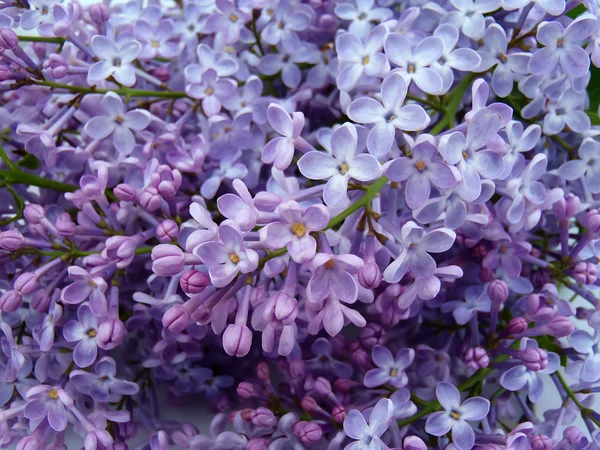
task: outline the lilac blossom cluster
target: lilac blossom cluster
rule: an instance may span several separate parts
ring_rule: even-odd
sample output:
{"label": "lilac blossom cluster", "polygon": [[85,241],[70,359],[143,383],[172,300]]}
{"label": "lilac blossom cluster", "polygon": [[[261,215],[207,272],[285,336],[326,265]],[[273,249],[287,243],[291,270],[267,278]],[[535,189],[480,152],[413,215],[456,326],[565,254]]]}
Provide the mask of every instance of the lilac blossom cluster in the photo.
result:
{"label": "lilac blossom cluster", "polygon": [[[428,450],[599,450],[600,412],[593,408],[600,389],[600,299],[597,295],[600,254],[600,70],[600,5],[594,0],[229,0],[190,0],[81,4],[76,0],[5,0],[0,15],[0,449],[159,450]],[[197,415],[213,414],[210,430],[169,419],[167,411],[180,405],[195,405]],[[535,409],[544,396],[549,410]]]}

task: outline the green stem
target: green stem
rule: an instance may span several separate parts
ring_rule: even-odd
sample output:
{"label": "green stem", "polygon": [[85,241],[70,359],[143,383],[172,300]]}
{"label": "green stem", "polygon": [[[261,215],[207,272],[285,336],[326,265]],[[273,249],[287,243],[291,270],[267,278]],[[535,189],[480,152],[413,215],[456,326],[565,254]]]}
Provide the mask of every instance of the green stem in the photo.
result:
{"label": "green stem", "polygon": [[79,188],[74,185],[60,182],[27,173],[19,169],[13,169],[11,170],[0,170],[0,178],[4,180],[8,184],[12,185],[17,184],[24,184],[54,190],[60,192],[74,192]]}
{"label": "green stem", "polygon": [[411,94],[407,94],[406,99],[415,101],[422,104],[427,106],[434,110],[441,112],[445,111],[443,107],[443,106],[434,103],[426,99],[421,98],[413,95]]}
{"label": "green stem", "polygon": [[119,95],[130,97],[154,97],[172,99],[184,98],[188,97],[187,93],[182,91],[160,91],[136,89],[125,88],[109,89],[100,89],[66,84],[47,81],[33,81],[22,84],[16,84],[17,88],[23,86],[31,85],[44,86],[54,89],[63,89],[72,93],[89,94],[104,94],[109,92],[113,92]]}
{"label": "green stem", "polygon": [[60,45],[65,43],[66,39],[65,39],[61,37],[50,37],[28,36],[18,36],[19,41],[22,42],[37,42],[57,44]]}
{"label": "green stem", "polygon": [[8,168],[12,170],[16,168],[15,164],[13,163],[5,152],[2,146],[0,144],[0,159],[5,163]]}
{"label": "green stem", "polygon": [[461,81],[451,93],[446,109],[446,111],[443,117],[432,129],[429,133],[433,135],[437,135],[447,126],[451,126],[455,119],[456,114],[460,105],[461,99],[463,98],[464,94],[471,84],[474,78],[480,75],[476,73],[468,73]]}
{"label": "green stem", "polygon": [[588,418],[594,422],[598,426],[600,426],[600,421],[596,420],[594,417],[590,416],[591,410],[583,405],[577,398],[575,394],[570,387],[563,376],[558,370],[555,373],[559,381],[563,387],[567,395],[574,403],[580,410],[581,413],[584,418]]}

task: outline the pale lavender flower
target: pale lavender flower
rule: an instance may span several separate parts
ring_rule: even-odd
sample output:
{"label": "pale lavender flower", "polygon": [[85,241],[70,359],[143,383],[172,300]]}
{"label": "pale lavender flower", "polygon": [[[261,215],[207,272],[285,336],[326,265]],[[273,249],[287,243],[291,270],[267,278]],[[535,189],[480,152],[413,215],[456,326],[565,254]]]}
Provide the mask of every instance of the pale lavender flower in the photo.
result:
{"label": "pale lavender flower", "polygon": [[294,144],[295,140],[299,137],[304,127],[305,121],[303,113],[299,112],[294,112],[290,115],[283,107],[275,103],[271,103],[267,110],[267,119],[272,128],[280,135],[270,140],[265,146],[262,152],[262,161],[268,164],[272,164],[279,170],[285,170],[290,164],[293,158],[295,145]]}
{"label": "pale lavender flower", "polygon": [[408,90],[407,85],[403,77],[397,73],[392,73],[383,80],[381,88],[381,96],[383,103],[369,97],[361,97],[351,103],[347,112],[348,116],[355,122],[369,124],[374,124],[367,138],[367,147],[370,153],[379,158],[385,155],[391,149],[394,142],[396,129],[404,131],[414,131],[424,129],[430,123],[430,118],[421,106],[412,104],[403,106]]}
{"label": "pale lavender flower", "polygon": [[72,320],[66,323],[63,329],[63,335],[66,341],[71,342],[77,342],[73,354],[73,359],[78,366],[82,368],[88,367],[96,360],[98,348],[97,336],[98,334],[99,319],[93,314],[87,304],[83,304],[78,309],[77,314],[78,320]]}
{"label": "pale lavender flower", "polygon": [[306,30],[309,26],[313,18],[314,14],[312,8],[302,8],[309,5],[298,4],[294,4],[290,2],[279,2],[271,20],[261,31],[261,37],[264,42],[272,45],[276,45],[281,41],[286,39],[298,32]]}
{"label": "pale lavender flower", "polygon": [[415,354],[414,349],[402,349],[397,352],[395,358],[392,354],[389,349],[383,346],[377,345],[373,347],[371,354],[373,361],[377,367],[368,371],[365,375],[364,380],[364,385],[369,388],[381,386],[385,384],[389,384],[398,389],[408,385],[408,377],[404,371],[412,364]]}
{"label": "pale lavender flower", "polygon": [[127,155],[131,153],[136,143],[135,135],[132,131],[138,131],[143,130],[148,127],[152,119],[151,115],[148,111],[141,109],[136,109],[127,111],[121,97],[109,91],[102,100],[102,108],[106,114],[93,117],[86,124],[84,129],[88,135],[95,139],[103,139],[109,137],[112,133],[114,146],[118,151]]}
{"label": "pale lavender flower", "polygon": [[550,15],[557,16],[563,13],[565,9],[566,4],[566,0],[502,0],[503,7],[507,10],[514,10],[523,8],[533,3],[540,7]]}
{"label": "pale lavender flower", "polygon": [[94,374],[81,370],[75,370],[70,374],[70,378],[78,391],[90,395],[95,401],[99,402],[118,401],[122,395],[134,395],[139,391],[139,387],[135,382],[121,380],[116,378],[116,374],[117,370],[115,360],[109,357],[104,357],[98,361],[95,367]]}
{"label": "pale lavender flower", "polygon": [[334,12],[340,19],[351,22],[348,28],[349,32],[355,34],[360,37],[366,36],[373,27],[373,23],[380,23],[392,17],[392,11],[387,8],[375,7],[375,0],[356,0],[352,2],[341,2],[336,4]]}
{"label": "pale lavender flower", "polygon": [[428,253],[441,253],[446,251],[453,245],[456,235],[452,230],[442,228],[426,232],[413,221],[409,221],[402,228],[400,234],[401,246],[400,255],[384,270],[384,280],[390,283],[398,283],[409,270],[414,276],[423,278],[430,277],[434,272],[436,268],[436,262]]}
{"label": "pale lavender flower", "polygon": [[210,172],[200,188],[200,192],[202,196],[208,199],[212,199],[216,194],[222,182],[226,180],[242,179],[246,177],[248,173],[248,168],[240,161],[241,151],[231,152],[233,151],[226,151],[218,160],[219,166]]}
{"label": "pale lavender flower", "polygon": [[296,35],[291,35],[286,39],[281,41],[277,46],[278,51],[262,57],[258,65],[258,69],[262,74],[271,76],[281,72],[281,79],[288,88],[294,89],[299,86],[302,78],[302,75],[298,63],[314,63],[318,62],[319,53],[316,49],[301,42]]}
{"label": "pale lavender flower", "polygon": [[61,320],[63,315],[63,309],[59,303],[52,301],[47,314],[43,318],[39,324],[32,330],[32,334],[35,340],[39,343],[40,349],[45,352],[50,351],[54,343],[55,337],[55,328]]}
{"label": "pale lavender flower", "polygon": [[275,249],[281,248],[286,246],[293,260],[299,263],[307,262],[312,259],[316,252],[317,247],[315,238],[310,233],[315,231],[319,231],[326,227],[330,217],[328,209],[322,205],[314,205],[309,207],[303,211],[299,204],[293,201],[289,201],[281,204],[278,208],[279,213],[284,222],[275,222],[268,225],[260,230],[262,240],[268,248]]}
{"label": "pale lavender flower", "polygon": [[533,73],[541,75],[548,74],[559,64],[564,72],[573,77],[580,77],[585,75],[589,69],[590,60],[585,50],[577,43],[587,38],[597,30],[598,25],[596,17],[590,14],[583,14],[578,17],[565,28],[558,21],[548,22],[542,22],[537,29],[537,40],[545,47],[536,51],[531,58],[529,66]]}
{"label": "pale lavender flower", "polygon": [[30,389],[27,393],[26,398],[28,402],[24,411],[24,416],[29,419],[42,421],[40,420],[47,418],[49,424],[54,430],[59,432],[65,430],[67,423],[67,407],[73,406],[73,401],[67,393],[60,387],[53,387],[46,385],[38,385]]}
{"label": "pale lavender flower", "polygon": [[191,97],[202,101],[202,107],[207,116],[211,116],[215,115],[221,110],[222,104],[222,100],[233,93],[236,88],[236,82],[232,80],[224,78],[219,78],[216,70],[212,69],[208,69],[202,73],[199,65],[190,65],[185,68],[185,77],[188,83],[186,87],[187,94]]}
{"label": "pale lavender flower", "polygon": [[209,69],[214,69],[219,77],[226,77],[234,75],[239,70],[239,65],[237,61],[226,52],[219,52],[205,44],[200,44],[196,49],[199,65],[191,65],[195,67],[195,70],[200,70],[200,72],[204,72]]}
{"label": "pale lavender flower", "polygon": [[581,366],[580,376],[582,381],[588,383],[596,383],[600,378],[600,328],[596,327],[593,336],[583,330],[576,330],[569,338],[572,346],[574,350],[583,355],[586,355],[585,360]]}
{"label": "pale lavender flower", "polygon": [[546,102],[547,112],[544,117],[543,124],[543,130],[544,134],[551,135],[558,134],[567,126],[573,131],[579,133],[585,132],[590,129],[591,123],[589,116],[585,113],[584,109],[587,96],[585,93],[578,93],[571,88],[558,98],[551,98]]}
{"label": "pale lavender flower", "polygon": [[406,181],[405,188],[405,198],[408,206],[412,209],[416,209],[422,206],[429,199],[432,184],[437,187],[442,189],[451,187],[457,183],[460,179],[460,175],[457,170],[442,161],[436,147],[430,142],[424,141],[414,146],[411,153],[411,158],[403,157],[395,159],[387,166],[386,173],[387,177],[392,181],[401,182]]}
{"label": "pale lavender flower", "polygon": [[444,17],[443,22],[451,23],[463,32],[466,37],[476,40],[483,36],[485,29],[485,19],[483,14],[497,10],[501,6],[502,0],[451,0],[451,3],[458,11],[451,11]]}
{"label": "pale lavender flower", "polygon": [[354,303],[358,295],[358,285],[354,276],[358,270],[364,263],[358,256],[349,254],[334,255],[325,253],[318,253],[313,258],[312,263],[315,268],[312,276],[307,286],[307,297],[312,302],[319,302],[327,298],[330,294],[346,303]]}
{"label": "pale lavender flower", "polygon": [[484,419],[488,414],[490,407],[490,403],[487,399],[480,397],[471,397],[461,403],[460,393],[455,386],[447,382],[440,382],[436,388],[436,397],[445,411],[435,412],[428,417],[425,427],[427,433],[437,436],[442,436],[451,431],[452,431],[452,441],[458,450],[468,450],[472,449],[475,441],[475,436],[473,430],[467,421],[478,421]]}
{"label": "pale lavender flower", "polygon": [[507,184],[507,191],[511,198],[509,207],[506,212],[506,216],[508,221],[513,224],[519,223],[522,219],[525,213],[527,201],[534,205],[542,205],[546,200],[546,187],[538,180],[545,174],[548,160],[545,154],[536,154],[523,171],[518,178],[511,179]]}
{"label": "pale lavender flower", "polygon": [[245,248],[242,235],[232,224],[222,224],[219,228],[219,242],[208,242],[198,247],[195,252],[208,267],[211,281],[215,287],[223,287],[230,283],[238,273],[248,273],[254,271],[258,265],[258,255],[254,250]]}
{"label": "pale lavender flower", "polygon": [[136,82],[136,77],[134,67],[132,63],[137,57],[141,50],[141,44],[136,41],[129,41],[118,45],[106,36],[96,35],[91,39],[91,47],[94,53],[100,60],[92,65],[89,70],[87,78],[90,86],[106,79],[112,75],[120,83],[128,87],[133,86]]}
{"label": "pale lavender flower", "polygon": [[386,444],[381,440],[381,436],[386,432],[393,415],[393,402],[386,398],[381,398],[370,412],[368,425],[363,415],[356,409],[351,410],[344,421],[344,431],[348,437],[355,441],[348,445],[343,450],[383,449],[386,448]]}
{"label": "pale lavender flower", "polygon": [[565,180],[572,181],[582,178],[584,184],[589,191],[594,194],[600,192],[600,143],[595,140],[590,138],[585,138],[579,148],[578,152],[580,159],[569,160],[562,165],[558,171],[559,175]]}
{"label": "pale lavender flower", "polygon": [[523,154],[533,149],[539,142],[541,135],[541,127],[536,124],[529,125],[525,130],[522,123],[518,121],[511,121],[506,125],[505,132],[507,141],[507,152],[503,155],[504,165],[504,172],[498,178],[503,180],[511,176],[518,176],[525,166],[526,160]]}
{"label": "pale lavender flower", "polygon": [[373,29],[367,36],[363,44],[358,36],[352,33],[344,33],[339,35],[336,40],[336,49],[338,56],[338,62],[339,72],[336,79],[339,90],[347,91],[353,89],[359,81],[363,74],[367,76],[381,76],[389,71],[390,67],[386,55],[381,52],[385,37],[388,31],[385,26],[381,25]]}
{"label": "pale lavender flower", "polygon": [[144,20],[137,20],[134,27],[135,36],[142,45],[142,48],[138,56],[141,59],[148,60],[156,57],[160,57],[170,59],[175,57],[179,52],[179,48],[177,44],[171,40],[174,36],[175,32],[173,20],[161,20],[156,27]]}
{"label": "pale lavender flower", "polygon": [[368,154],[357,154],[358,137],[355,126],[349,122],[334,131],[331,140],[332,155],[317,151],[311,151],[302,156],[298,162],[299,171],[306,177],[315,180],[328,180],[323,193],[323,199],[328,206],[338,205],[346,199],[348,182],[351,178],[364,182],[371,181],[379,177],[381,173],[381,168],[376,158]]}
{"label": "pale lavender flower", "polygon": [[422,91],[431,94],[442,94],[443,81],[441,75],[429,67],[441,57],[444,51],[443,41],[437,37],[431,36],[427,37],[420,42],[414,50],[406,38],[397,33],[392,33],[387,36],[384,45],[385,53],[391,62],[398,66],[393,72],[401,74],[408,86],[412,80]]}
{"label": "pale lavender flower", "polygon": [[244,29],[246,23],[251,19],[251,15],[247,12],[236,6],[235,2],[227,0],[216,0],[216,5],[220,13],[211,14],[206,21],[206,27],[208,31],[218,33],[222,36],[224,42],[228,44],[235,43],[239,39],[241,31]]}
{"label": "pale lavender flower", "polygon": [[466,324],[476,315],[481,312],[485,313],[489,313],[491,308],[491,301],[487,293],[487,287],[484,285],[475,285],[467,288],[464,294],[464,301],[447,301],[442,306],[442,313],[452,312],[454,318],[457,324],[462,325]]}

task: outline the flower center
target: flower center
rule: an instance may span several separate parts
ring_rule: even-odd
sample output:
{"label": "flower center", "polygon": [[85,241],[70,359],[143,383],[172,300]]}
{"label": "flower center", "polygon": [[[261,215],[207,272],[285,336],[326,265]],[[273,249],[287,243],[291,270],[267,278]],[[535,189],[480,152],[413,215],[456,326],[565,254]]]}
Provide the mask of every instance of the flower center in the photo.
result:
{"label": "flower center", "polygon": [[158,48],[160,47],[160,43],[158,41],[154,40],[153,42],[152,40],[151,46],[154,48]]}
{"label": "flower center", "polygon": [[339,170],[342,175],[344,175],[348,172],[349,168],[349,166],[345,163],[344,163],[339,166]]}
{"label": "flower center", "polygon": [[230,15],[230,20],[235,23],[236,22],[239,20],[239,16],[236,14],[234,13]]}
{"label": "flower center", "polygon": [[325,264],[326,269],[331,269],[333,268],[335,264],[335,260],[333,259],[329,259]]}
{"label": "flower center", "polygon": [[55,400],[59,398],[56,388],[52,388],[48,393],[48,398]]}
{"label": "flower center", "polygon": [[559,38],[557,41],[557,48],[562,48],[563,44],[563,38]]}
{"label": "flower center", "polygon": [[116,116],[115,118],[115,122],[117,122],[119,124],[123,124],[125,119],[120,116]]}
{"label": "flower center", "polygon": [[426,165],[422,160],[418,160],[415,165],[418,171],[422,172],[423,171],[426,169]]}
{"label": "flower center", "polygon": [[294,223],[291,228],[292,233],[294,233],[297,237],[301,238],[305,236],[307,229],[305,225],[301,223]]}
{"label": "flower center", "polygon": [[411,74],[415,73],[415,65],[411,63],[407,67],[407,71],[410,75]]}
{"label": "flower center", "polygon": [[394,368],[390,370],[390,376],[392,377],[396,377],[398,373],[397,369]]}
{"label": "flower center", "polygon": [[462,151],[462,155],[465,160],[467,160],[469,158],[469,154],[465,151]]}
{"label": "flower center", "polygon": [[115,58],[113,61],[113,66],[117,67],[121,67],[121,60],[119,58]]}
{"label": "flower center", "polygon": [[359,15],[358,19],[361,20],[366,20],[367,16],[367,14],[365,13],[363,13]]}
{"label": "flower center", "polygon": [[205,91],[206,95],[210,95],[209,96],[213,94],[214,93],[214,89],[210,87],[207,87]]}
{"label": "flower center", "polygon": [[87,331],[87,335],[91,338],[95,338],[97,335],[97,333],[95,329],[90,329]]}
{"label": "flower center", "polygon": [[369,56],[365,56],[362,61],[363,66],[364,65],[367,65],[369,63],[370,59],[370,57]]}
{"label": "flower center", "polygon": [[499,54],[498,55],[498,60],[502,62],[502,63],[506,63],[507,61],[507,56],[505,54],[501,53]]}
{"label": "flower center", "polygon": [[460,413],[454,410],[450,413],[451,418],[455,420],[458,420],[460,417]]}
{"label": "flower center", "polygon": [[230,261],[235,264],[238,264],[240,261],[240,259],[238,255],[234,252],[232,252],[229,256]]}
{"label": "flower center", "polygon": [[93,280],[90,280],[89,283],[93,288],[98,288],[98,284]]}

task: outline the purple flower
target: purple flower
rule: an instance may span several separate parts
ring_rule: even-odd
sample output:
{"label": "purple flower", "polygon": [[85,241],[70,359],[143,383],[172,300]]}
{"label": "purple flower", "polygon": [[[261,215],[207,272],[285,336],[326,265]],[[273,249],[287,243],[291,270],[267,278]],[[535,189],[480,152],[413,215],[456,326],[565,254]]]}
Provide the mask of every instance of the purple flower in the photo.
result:
{"label": "purple flower", "polygon": [[546,171],[547,163],[547,157],[543,154],[536,154],[523,171],[518,178],[510,180],[507,185],[507,191],[511,198],[510,205],[506,212],[507,219],[510,223],[515,224],[521,221],[525,213],[527,203],[529,202],[535,205],[542,205],[546,200],[546,188],[539,180]]}
{"label": "purple flower", "polygon": [[337,84],[340,90],[347,91],[353,89],[359,81],[362,75],[371,76],[379,76],[389,71],[390,67],[387,58],[381,51],[387,31],[386,26],[380,25],[373,29],[367,36],[364,45],[361,41],[359,37],[352,33],[344,33],[338,36],[336,40],[336,49],[338,56],[339,73],[336,78]]}
{"label": "purple flower", "polygon": [[312,259],[316,252],[316,240],[309,233],[321,230],[326,227],[330,217],[329,212],[323,205],[314,205],[309,207],[303,211],[299,204],[293,201],[289,201],[279,205],[279,212],[284,222],[274,222],[261,229],[261,240],[264,241],[267,247],[273,249],[281,248],[286,246],[293,260],[299,263],[307,262]]}
{"label": "purple flower", "polygon": [[221,375],[215,376],[212,370],[206,368],[200,367],[195,372],[193,377],[195,382],[196,391],[204,394],[208,400],[214,401],[220,394],[222,390],[227,389],[233,386],[234,380],[230,375]]}
{"label": "purple flower", "polygon": [[598,26],[596,17],[590,14],[583,14],[578,17],[565,28],[558,21],[548,22],[543,22],[538,26],[536,38],[545,47],[536,51],[531,58],[529,66],[531,71],[536,74],[543,75],[548,74],[559,64],[564,72],[573,77],[582,77],[589,71],[589,57],[583,48],[576,43],[585,39],[595,32]]}
{"label": "purple flower", "polygon": [[96,402],[105,402],[119,400],[121,395],[135,395],[139,390],[139,386],[133,382],[120,380],[116,378],[116,374],[117,370],[115,361],[109,357],[104,357],[97,362],[94,374],[81,370],[75,370],[70,374],[70,378],[77,389],[81,392],[90,395]]}
{"label": "purple flower", "polygon": [[235,228],[233,224],[222,224],[219,228],[219,242],[208,242],[199,246],[195,251],[197,255],[208,267],[212,284],[216,287],[223,287],[230,283],[238,273],[249,273],[255,270],[258,265],[258,255],[254,250],[245,248],[242,233]]}
{"label": "purple flower", "polygon": [[216,51],[205,44],[201,44],[196,48],[199,64],[194,66],[193,72],[198,71],[203,73],[207,70],[212,69],[216,71],[218,77],[226,77],[234,75],[238,71],[239,67],[237,61],[226,53]]}
{"label": "purple flower", "polygon": [[427,37],[420,42],[414,50],[406,38],[397,33],[392,33],[387,36],[384,46],[386,55],[397,67],[393,72],[401,74],[407,85],[412,81],[423,91],[429,94],[442,94],[443,81],[441,75],[429,67],[442,56],[444,50],[443,41],[438,38],[433,36]]}
{"label": "purple flower", "polygon": [[97,339],[99,320],[92,312],[87,304],[82,304],[78,309],[77,314],[78,320],[72,320],[66,323],[63,329],[63,335],[66,341],[71,342],[77,342],[73,354],[73,359],[78,366],[82,368],[90,366],[96,360],[97,354]]}
{"label": "purple flower", "polygon": [[348,437],[355,441],[348,445],[343,450],[381,449],[386,448],[385,444],[380,438],[384,434],[388,427],[393,414],[393,404],[388,398],[381,398],[377,403],[370,413],[368,425],[363,415],[356,409],[351,410],[344,421],[344,431]]}
{"label": "purple flower", "polygon": [[291,35],[286,39],[281,41],[277,46],[277,52],[269,54],[261,58],[258,68],[262,74],[271,76],[281,72],[281,79],[285,86],[291,89],[297,88],[301,82],[302,74],[298,64],[301,63],[314,63],[318,62],[319,54],[312,46],[303,46],[296,35]]}
{"label": "purple flower", "polygon": [[600,328],[596,328],[593,336],[583,330],[576,330],[569,338],[572,346],[574,350],[586,356],[585,360],[581,367],[581,380],[587,383],[596,383],[600,378]]}
{"label": "purple flower", "polygon": [[233,93],[236,88],[236,83],[232,80],[224,78],[220,79],[215,69],[208,69],[202,73],[199,65],[188,65],[185,70],[185,77],[188,83],[186,87],[187,94],[191,97],[202,101],[202,107],[207,116],[213,116],[221,111],[222,104],[222,100]]}
{"label": "purple flower", "polygon": [[142,44],[142,48],[138,56],[140,59],[147,60],[157,57],[170,59],[175,57],[180,52],[177,44],[171,40],[175,33],[173,20],[161,20],[157,26],[153,26],[145,20],[139,20],[135,22],[134,32],[137,39]]}
{"label": "purple flower", "polygon": [[442,305],[442,311],[445,312],[453,312],[452,313],[457,324],[462,325],[466,324],[479,312],[489,313],[491,308],[491,301],[487,293],[487,288],[483,285],[475,285],[466,289],[464,296],[465,301],[453,301],[447,302]]}
{"label": "purple flower", "polygon": [[265,146],[262,152],[262,161],[268,164],[273,164],[276,169],[285,170],[291,163],[294,153],[294,142],[300,135],[305,124],[304,115],[300,112],[295,112],[291,115],[281,106],[275,103],[271,103],[267,110],[267,118],[270,125],[280,136],[270,140]]}
{"label": "purple flower", "polygon": [[383,103],[369,97],[361,97],[351,103],[347,113],[352,120],[359,123],[375,124],[367,138],[367,147],[370,153],[379,158],[384,156],[391,149],[394,142],[396,129],[404,131],[414,131],[424,129],[430,123],[430,118],[421,106],[411,104],[403,106],[408,91],[406,82],[400,74],[392,73],[383,80],[381,87],[381,96]]}
{"label": "purple flower", "polygon": [[128,87],[133,86],[136,82],[136,74],[132,63],[137,57],[141,50],[141,46],[139,42],[135,41],[130,41],[123,43],[118,46],[111,40],[105,36],[99,35],[95,35],[91,41],[91,47],[93,52],[101,59],[90,67],[87,78],[90,86],[106,79],[112,75],[120,83]]}
{"label": "purple flower", "polygon": [[313,257],[312,264],[315,268],[307,286],[307,296],[310,301],[315,302],[319,302],[325,299],[331,294],[345,303],[354,303],[358,295],[358,285],[354,276],[363,265],[363,260],[354,255],[348,254],[335,255],[324,253],[318,253]]}
{"label": "purple flower", "polygon": [[332,353],[332,346],[328,339],[321,337],[314,341],[314,342],[310,348],[315,358],[305,361],[306,368],[318,374],[333,374],[339,377],[347,378],[351,376],[354,368],[349,364],[334,359]]}
{"label": "purple flower", "polygon": [[457,235],[451,230],[442,228],[427,232],[413,221],[409,221],[402,228],[400,233],[401,243],[400,255],[384,270],[384,280],[390,283],[397,283],[403,278],[406,273],[410,271],[414,276],[423,278],[430,277],[434,272],[436,268],[436,262],[428,253],[441,253],[446,251],[451,247]]}
{"label": "purple flower", "polygon": [[443,162],[436,148],[431,142],[424,141],[414,146],[411,153],[411,158],[403,157],[394,160],[387,166],[386,174],[391,181],[401,182],[406,180],[405,191],[405,196],[406,202],[409,208],[414,209],[420,208],[429,198],[431,191],[431,185],[442,189],[449,188],[456,184],[460,179],[460,175],[457,170]]}
{"label": "purple flower", "polygon": [[66,429],[67,423],[67,408],[73,407],[73,401],[67,393],[60,387],[53,387],[41,384],[30,389],[27,393],[26,398],[28,402],[24,410],[24,416],[28,419],[40,421],[46,417],[50,426],[56,431],[60,432]]}
{"label": "purple flower", "polygon": [[235,2],[227,0],[216,0],[216,6],[220,12],[212,14],[208,17],[206,24],[207,31],[218,33],[221,35],[225,43],[230,44],[235,43],[240,38],[240,32],[244,29],[245,25],[251,18],[250,14],[243,10],[236,7]]}
{"label": "purple flower", "polygon": [[564,179],[570,181],[576,180],[582,177],[584,185],[594,194],[600,192],[600,143],[590,138],[586,138],[579,147],[578,154],[581,159],[569,160],[560,167],[558,171],[559,175]]}
{"label": "purple flower", "polygon": [[348,181],[352,178],[364,182],[371,181],[379,177],[381,173],[381,168],[377,160],[374,156],[366,154],[357,154],[358,137],[355,126],[350,123],[347,123],[335,130],[331,138],[332,155],[317,151],[311,151],[305,154],[298,162],[299,169],[304,176],[310,179],[319,180],[328,179],[327,184],[323,193],[323,199],[328,206],[337,205],[344,202],[347,193]]}
{"label": "purple flower", "polygon": [[114,146],[118,151],[128,155],[132,152],[136,142],[133,131],[138,131],[146,129],[151,121],[152,116],[148,111],[140,109],[126,111],[125,106],[121,98],[115,94],[110,92],[104,95],[102,102],[102,108],[107,115],[96,116],[89,120],[85,126],[85,130],[88,135],[95,139],[102,139],[106,138],[112,134]]}
{"label": "purple flower", "polygon": [[349,32],[361,37],[366,36],[373,27],[373,23],[380,23],[392,17],[392,10],[386,8],[374,7],[376,1],[372,0],[356,0],[353,2],[336,3],[335,8],[335,13],[340,19],[351,22],[348,28]]}
{"label": "purple flower", "polygon": [[467,421],[479,421],[486,417],[490,408],[490,403],[487,399],[480,397],[470,397],[461,404],[460,393],[455,386],[447,382],[440,382],[436,388],[436,397],[445,411],[432,413],[426,421],[425,430],[429,433],[435,436],[442,436],[452,430],[452,441],[458,450],[468,450],[472,449],[475,441],[475,436],[473,430]]}
{"label": "purple flower", "polygon": [[373,361],[378,368],[372,369],[365,374],[364,381],[364,385],[369,388],[381,386],[385,384],[389,384],[398,389],[408,385],[408,378],[405,372],[406,368],[414,361],[415,353],[413,349],[402,349],[397,352],[395,358],[392,354],[389,349],[383,346],[377,345],[373,347],[371,354]]}
{"label": "purple flower", "polygon": [[55,337],[55,326],[61,321],[63,314],[63,310],[60,304],[53,301],[52,302],[47,313],[43,318],[39,324],[33,329],[33,338],[39,343],[40,349],[45,352],[50,351],[54,343]]}
{"label": "purple flower", "polygon": [[483,14],[497,10],[501,6],[502,0],[451,0],[451,4],[458,10],[449,12],[444,18],[444,22],[451,23],[463,32],[465,36],[475,40],[481,38],[484,33],[485,27],[485,19]]}
{"label": "purple flower", "polygon": [[269,23],[265,26],[261,32],[261,37],[264,42],[273,45],[277,45],[280,41],[285,40],[292,36],[297,32],[306,30],[309,26],[313,18],[313,10],[309,8],[302,9],[304,5],[298,4],[297,6],[287,2],[280,2],[277,6],[274,14]]}

